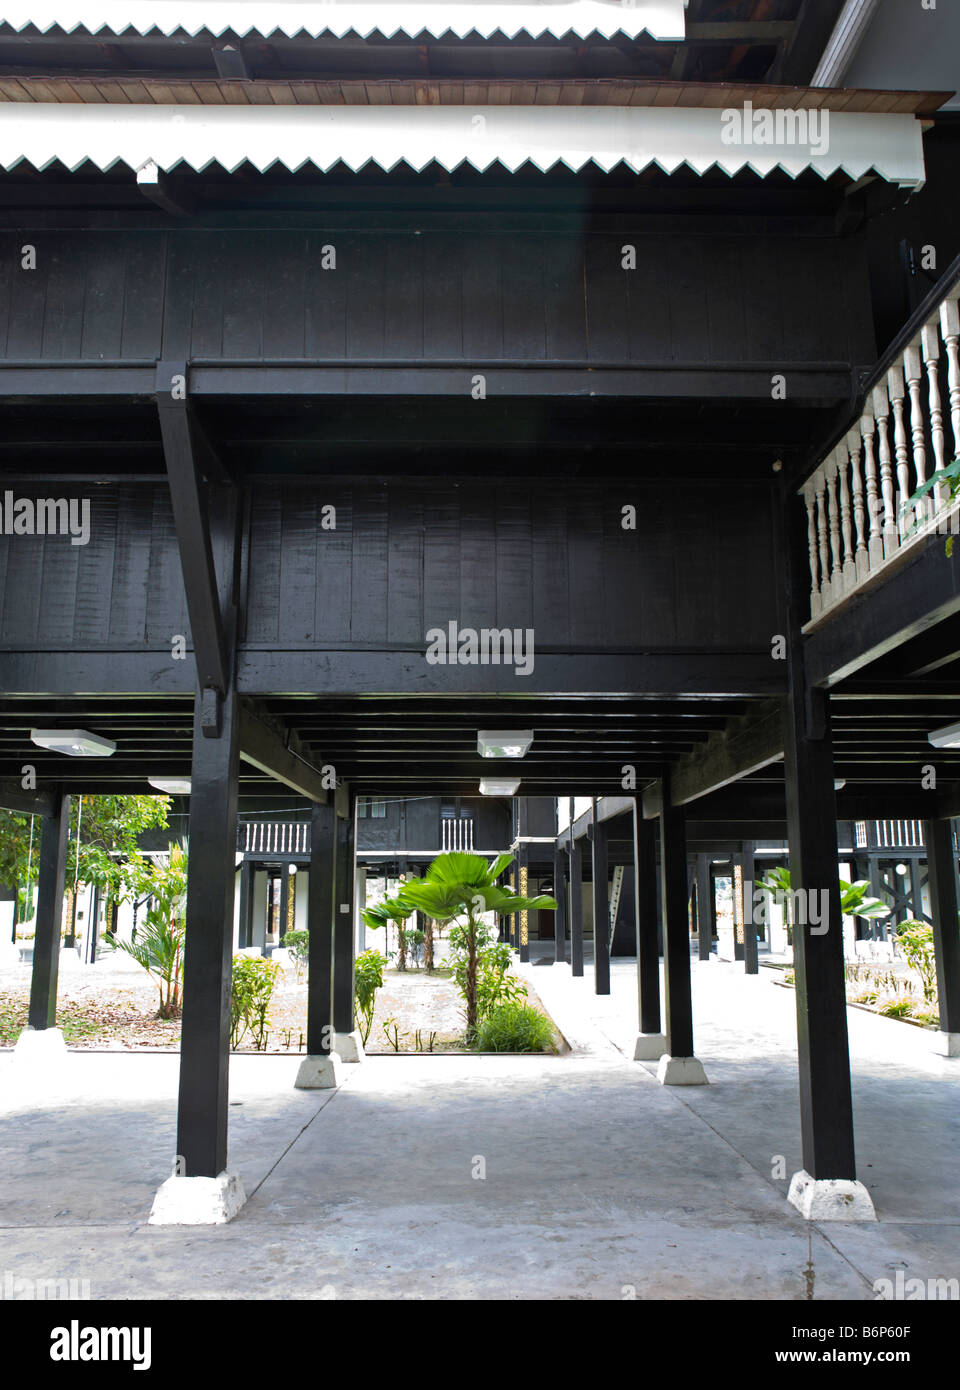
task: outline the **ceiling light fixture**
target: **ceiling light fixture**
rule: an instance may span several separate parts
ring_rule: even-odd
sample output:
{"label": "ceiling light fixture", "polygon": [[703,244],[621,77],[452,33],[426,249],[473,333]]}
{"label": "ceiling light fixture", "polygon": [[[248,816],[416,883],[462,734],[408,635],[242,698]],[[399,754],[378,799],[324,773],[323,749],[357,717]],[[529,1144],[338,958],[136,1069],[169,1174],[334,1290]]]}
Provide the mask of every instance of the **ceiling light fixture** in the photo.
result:
{"label": "ceiling light fixture", "polygon": [[510,797],[515,795],[520,785],[520,779],[492,778],[485,778],[480,781],[479,789],[482,796],[495,796]]}
{"label": "ceiling light fixture", "polygon": [[77,757],[109,757],[116,751],[117,744],[110,740],[81,729],[64,730],[32,729],[30,737],[34,744],[47,750]]}
{"label": "ceiling light fixture", "polygon": [[148,777],[149,785],[162,792],[169,795],[190,795],[192,787],[191,777]]}
{"label": "ceiling light fixture", "polygon": [[960,748],[960,722],[931,732],[928,736],[929,743],[936,748]]}
{"label": "ceiling light fixture", "polygon": [[477,751],[485,758],[523,758],[533,742],[534,734],[532,730],[511,731],[493,730],[480,730],[477,736]]}

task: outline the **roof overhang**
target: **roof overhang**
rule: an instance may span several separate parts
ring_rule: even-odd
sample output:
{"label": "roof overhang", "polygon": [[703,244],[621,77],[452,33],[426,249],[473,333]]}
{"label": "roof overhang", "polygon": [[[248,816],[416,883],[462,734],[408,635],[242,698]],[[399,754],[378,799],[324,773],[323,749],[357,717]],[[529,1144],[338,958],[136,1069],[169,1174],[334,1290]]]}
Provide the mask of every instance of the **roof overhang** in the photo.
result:
{"label": "roof overhang", "polygon": [[[185,166],[199,172],[214,164],[231,171],[248,162],[262,172],[278,164],[292,171],[311,165],[324,172],[341,162],[355,172],[372,163],[387,171],[403,163],[418,171],[435,162],[451,172],[465,163],[482,172],[498,162],[512,172],[529,163],[544,171],[561,164],[576,172],[591,163],[606,172],[622,164],[638,173],[654,165],[669,173],[685,165],[701,175],[715,166],[731,176],[747,168],[763,177],[780,168],[793,178],[810,169],[827,179],[840,171],[856,181],[871,171],[893,184],[918,188],[924,180],[922,124],[912,115],[796,110],[766,111],[775,121],[770,128],[757,123],[757,111],[662,107],[419,106],[396,108],[371,106],[235,107],[12,103],[0,107],[0,166],[10,171],[23,161],[41,170],[58,161],[72,171],[89,162],[104,171],[120,163],[135,171],[154,168],[166,172]],[[763,130],[773,131],[774,143],[760,143]]]}
{"label": "roof overhang", "polygon": [[685,0],[0,0],[0,21],[19,31],[25,29],[104,32],[119,36],[132,30],[142,35],[156,30],[168,36],[174,32],[270,36],[277,31],[293,38],[297,33],[365,36],[376,33],[388,38],[398,34],[414,38],[424,33],[438,39],[450,33],[458,37],[504,35],[601,37],[650,35],[653,39],[676,42],[685,39]]}

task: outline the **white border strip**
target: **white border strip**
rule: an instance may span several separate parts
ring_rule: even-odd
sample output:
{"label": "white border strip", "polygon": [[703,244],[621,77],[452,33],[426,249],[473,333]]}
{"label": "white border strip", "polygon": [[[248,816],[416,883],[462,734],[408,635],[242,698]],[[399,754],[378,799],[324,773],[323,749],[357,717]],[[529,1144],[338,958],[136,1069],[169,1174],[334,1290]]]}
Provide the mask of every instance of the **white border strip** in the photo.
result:
{"label": "white border strip", "polygon": [[498,31],[508,38],[523,32],[534,38],[547,33],[559,38],[567,34],[636,37],[645,32],[658,40],[679,42],[685,38],[685,0],[278,0],[277,4],[263,0],[0,0],[0,21],[19,31],[32,25],[44,32],[57,26],[69,33],[82,29],[94,34],[105,30],[117,36],[132,30],[142,35],[155,30],[169,35],[179,30],[194,35],[205,31],[217,36],[229,31],[241,37],[251,33],[266,37],[278,31],[290,37],[304,31],[313,38],[325,32],[341,37],[351,32],[363,38],[376,31],[386,37],[401,33],[413,38],[424,32],[438,39],[449,32],[461,38],[473,33],[487,38]]}
{"label": "white border strip", "polygon": [[435,160],[450,172],[465,163],[482,172],[498,161],[513,172],[529,161],[543,172],[561,163],[575,172],[591,162],[607,172],[621,163],[638,173],[655,164],[668,173],[685,164],[700,174],[715,166],[732,175],[747,167],[763,177],[779,167],[794,178],[809,168],[826,178],[841,170],[855,180],[872,170],[889,182],[915,188],[924,182],[922,124],[912,115],[830,112],[829,137],[822,153],[808,145],[728,143],[729,121],[721,110],[697,108],[440,106],[406,107],[332,106],[273,107],[0,103],[0,167],[10,170],[23,160],[40,170],[58,160],[73,171],[88,160],[104,171],[121,162],[136,171],[152,164],[167,172],[182,164],[198,172],[215,163],[231,172],[247,160],[262,172],[278,163],[291,171],[310,165],[324,171],[341,161],[355,171],[372,162],[387,171],[404,162],[418,171]]}

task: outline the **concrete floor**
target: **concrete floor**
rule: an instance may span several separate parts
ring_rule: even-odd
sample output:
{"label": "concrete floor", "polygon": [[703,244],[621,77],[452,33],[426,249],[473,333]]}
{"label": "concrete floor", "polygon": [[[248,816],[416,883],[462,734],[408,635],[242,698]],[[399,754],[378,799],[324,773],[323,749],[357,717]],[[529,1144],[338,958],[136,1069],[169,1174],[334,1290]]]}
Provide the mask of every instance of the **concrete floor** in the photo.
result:
{"label": "concrete floor", "polygon": [[[653,1065],[630,1062],[635,1034],[634,963],[614,962],[612,996],[598,1000],[589,977],[574,982],[567,966],[523,967],[575,1050],[563,1057],[380,1057],[350,1068],[347,1084],[336,1093],[294,1091],[297,1058],[240,1056],[231,1061],[230,1160],[247,1186],[248,1204],[231,1225],[211,1228],[156,1228],[145,1225],[154,1191],[170,1171],[174,1145],[177,1056],[71,1053],[55,1084],[20,1079],[9,1053],[0,1055],[0,1275],[89,1279],[92,1298],[276,1298],[619,1299],[627,1295],[666,1299],[873,1299],[877,1277],[960,1277],[960,1062],[934,1057],[929,1033],[850,1009],[860,1176],[871,1190],[881,1220],[867,1225],[809,1225],[784,1201],[789,1175],[800,1166],[793,995],[768,975],[745,979],[741,966],[693,963],[697,1049],[712,1084],[703,1088],[661,1088]],[[786,1178],[772,1176],[779,1155]]]}

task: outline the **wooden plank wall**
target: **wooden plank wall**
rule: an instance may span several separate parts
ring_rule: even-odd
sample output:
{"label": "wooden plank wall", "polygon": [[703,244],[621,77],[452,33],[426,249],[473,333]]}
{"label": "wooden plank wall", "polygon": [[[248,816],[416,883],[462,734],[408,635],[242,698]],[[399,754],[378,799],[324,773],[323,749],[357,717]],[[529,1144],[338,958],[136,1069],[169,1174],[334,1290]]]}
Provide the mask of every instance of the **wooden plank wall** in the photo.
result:
{"label": "wooden plank wall", "polygon": [[[765,646],[778,627],[770,486],[606,481],[356,479],[332,477],[252,485],[243,642],[258,649],[424,649],[426,630],[455,620],[463,627],[534,628],[536,648],[585,653],[660,649],[736,651]],[[72,546],[69,537],[0,536],[0,647],[9,650],[164,650],[176,632],[190,636],[169,498],[161,484],[90,487],[92,526],[89,544]],[[625,504],[638,507],[637,531],[623,530],[620,522]],[[336,507],[336,530],[321,528],[321,508]]]}
{"label": "wooden plank wall", "polygon": [[[874,354],[870,301],[860,241],[808,235],[647,235],[559,230],[548,223],[539,230],[425,228],[309,230],[49,231],[0,233],[0,359],[89,359],[142,358],[311,359],[495,360],[615,362],[869,362]],[[37,269],[21,269],[20,246],[37,247]],[[622,269],[621,247],[637,245],[637,269]],[[323,246],[335,245],[337,269],[322,270]]]}

